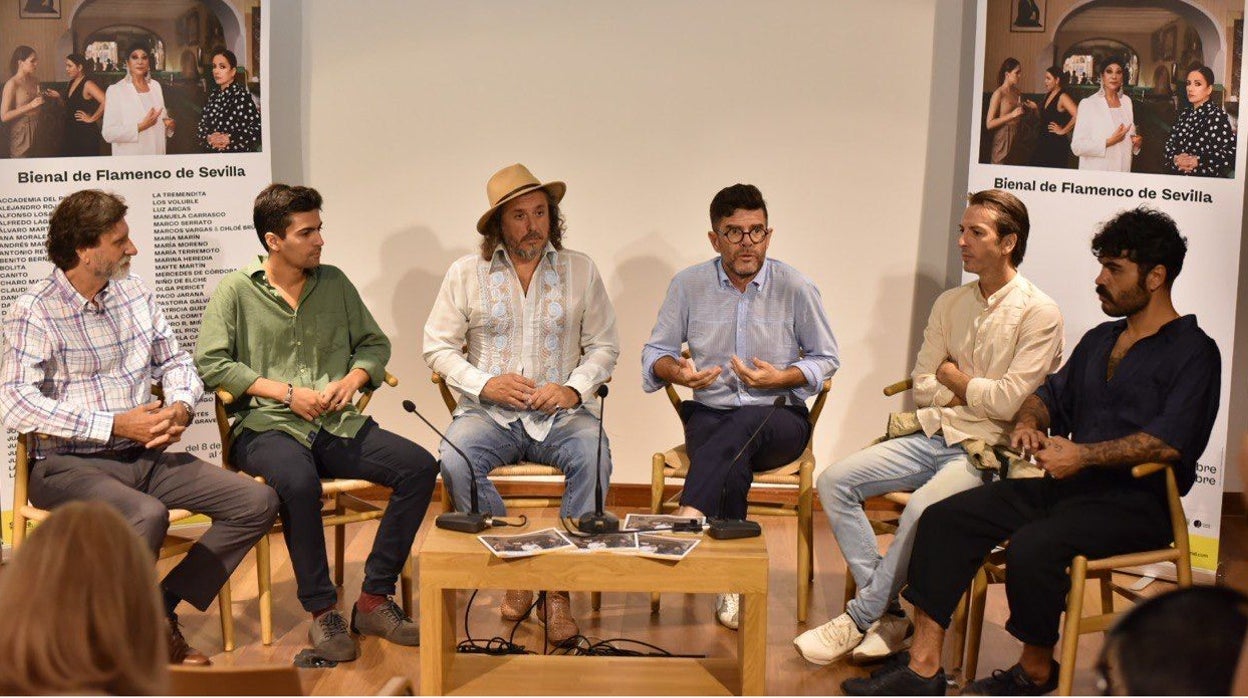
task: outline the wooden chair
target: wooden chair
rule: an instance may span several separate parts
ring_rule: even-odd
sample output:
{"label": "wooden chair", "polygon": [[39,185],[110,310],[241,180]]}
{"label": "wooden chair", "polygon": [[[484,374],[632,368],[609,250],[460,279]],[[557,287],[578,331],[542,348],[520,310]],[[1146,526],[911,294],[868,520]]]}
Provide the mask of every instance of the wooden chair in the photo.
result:
{"label": "wooden chair", "polygon": [[[526,461],[521,461],[515,464],[501,466],[493,469],[488,475],[491,481],[505,482],[515,486],[530,482],[527,478],[538,477],[556,477],[563,481],[563,472],[554,466]],[[510,493],[502,496],[503,503],[509,508],[538,508],[561,507],[563,497],[540,493],[522,494],[516,495]],[[449,413],[453,414],[458,405],[458,401],[444,377],[436,371],[431,373],[431,381],[438,386],[439,392]],[[441,495],[443,511],[453,511],[453,504],[445,479],[442,484]],[[591,592],[591,607],[595,612],[601,609],[601,592]]]}
{"label": "wooden chair", "polygon": [[[30,455],[33,438],[48,438],[44,435],[35,433],[18,434],[15,458],[15,473],[13,523],[13,550],[15,554],[24,542],[29,525],[45,520],[51,512],[33,506],[29,502]],[[235,646],[230,582],[227,578],[217,595],[224,652],[231,652]],[[195,543],[196,539],[171,532],[167,534],[157,556],[159,560],[186,554]],[[170,524],[186,520],[196,515],[192,512],[184,509],[170,509],[169,514]]]}
{"label": "wooden chair", "polygon": [[[513,483],[522,483],[524,479],[538,476],[563,478],[562,471],[553,466],[525,461],[521,461],[515,464],[501,466],[492,470],[489,474],[491,480]],[[503,497],[504,504],[509,508],[537,508],[560,507],[562,497],[533,493],[535,494],[508,495]],[[449,413],[453,413],[459,403],[443,376],[434,371],[431,375],[431,381],[438,386],[439,392]],[[453,506],[446,483],[443,482],[441,497],[444,511],[451,511]]]}
{"label": "wooden chair", "polygon": [[[379,519],[384,513],[384,508],[355,496],[351,492],[378,487],[375,483],[362,479],[321,479],[323,505],[322,526],[334,528],[334,584],[340,588],[344,584],[345,527],[350,524]],[[273,642],[270,553],[268,535],[260,538],[256,546],[261,630],[262,643],[267,646]],[[222,445],[221,464],[228,469],[237,470],[230,458],[232,437],[227,407],[237,398],[221,388],[215,392],[215,414]],[[410,554],[400,576],[402,607],[410,616],[415,610],[413,603],[412,564]],[[357,409],[364,412],[372,396],[372,391],[362,393],[356,402]],[[392,387],[397,386],[399,379],[387,372],[383,383]],[[272,530],[279,531],[281,525],[279,520]],[[255,477],[257,481],[263,483],[263,477]]]}
{"label": "wooden chair", "polygon": [[[175,666],[170,668],[170,693],[176,696],[197,696],[201,695],[220,696],[305,696],[298,671],[292,664],[277,665],[216,667],[191,667]],[[373,695],[382,696],[412,696],[413,691],[410,679],[402,676],[395,676],[388,680],[381,690]]]}
{"label": "wooden chair", "polygon": [[[793,516],[797,517],[797,619],[800,624],[806,621],[810,586],[814,580],[813,559],[813,472],[815,465],[813,450],[813,434],[831,386],[829,378],[823,384],[809,412],[812,435],[802,454],[793,462],[771,470],[754,473],[751,485],[779,486],[796,490],[796,502],[757,500],[748,500],[747,511],[749,515],[770,515]],[[687,476],[691,464],[684,443],[664,452],[657,452],[652,456],[651,513],[660,514],[678,509],[679,491],[669,499],[664,499],[665,482],[670,479],[683,481]],[[667,383],[665,391],[671,405],[678,415],[682,400],[672,385]],[[660,605],[659,594],[651,594],[651,612],[657,613]]]}
{"label": "wooden chair", "polygon": [[[1134,602],[1144,596],[1131,589],[1114,583],[1112,576],[1115,569],[1167,562],[1175,564],[1178,588],[1184,588],[1192,586],[1192,577],[1187,523],[1172,465],[1160,463],[1144,463],[1133,467],[1131,473],[1136,478],[1143,478],[1164,471],[1166,494],[1173,540],[1168,548],[1119,555],[1100,559],[1090,559],[1081,555],[1074,557],[1068,570],[1071,579],[1060,647],[1059,695],[1070,695],[1073,685],[1079,635],[1107,630],[1123,612],[1114,612],[1114,593]],[[987,588],[990,583],[1004,582],[1007,572],[1002,551],[994,551],[976,575],[970,590],[971,608],[966,654],[967,682],[974,679],[977,666]],[[1082,614],[1086,583],[1090,578],[1099,580],[1101,613],[1088,616]]]}

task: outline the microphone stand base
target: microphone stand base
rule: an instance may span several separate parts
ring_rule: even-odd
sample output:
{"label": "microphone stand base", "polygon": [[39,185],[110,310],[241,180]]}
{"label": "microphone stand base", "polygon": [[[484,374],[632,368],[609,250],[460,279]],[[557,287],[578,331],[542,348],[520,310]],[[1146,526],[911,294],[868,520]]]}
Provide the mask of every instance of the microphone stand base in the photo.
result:
{"label": "microphone stand base", "polygon": [[605,512],[600,514],[585,514],[577,521],[577,527],[581,532],[592,534],[614,533],[620,531],[620,523],[619,518],[609,512]]}
{"label": "microphone stand base", "polygon": [[745,520],[717,519],[711,519],[707,533],[711,538],[720,539],[737,539],[761,536],[761,526],[756,522]]}
{"label": "microphone stand base", "polygon": [[476,513],[466,513],[453,512],[437,515],[435,525],[439,528],[467,533],[477,533],[490,527],[484,514]]}

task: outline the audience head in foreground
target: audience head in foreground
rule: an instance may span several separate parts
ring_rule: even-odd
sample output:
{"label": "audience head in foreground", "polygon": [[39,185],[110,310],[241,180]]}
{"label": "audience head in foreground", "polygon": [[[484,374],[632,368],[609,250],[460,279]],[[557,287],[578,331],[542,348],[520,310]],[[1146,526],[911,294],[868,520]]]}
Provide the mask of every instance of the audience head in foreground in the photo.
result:
{"label": "audience head in foreground", "polygon": [[1107,634],[1097,667],[1100,690],[1107,695],[1232,695],[1232,679],[1248,625],[1248,597],[1233,589],[1225,587],[1189,587],[1150,599],[1131,610]]}
{"label": "audience head in foreground", "polygon": [[5,630],[0,636],[0,694],[162,694],[168,692],[166,621],[158,593],[154,560],[123,516],[104,502],[79,501],[60,506],[47,520],[38,526],[0,578],[0,618],[4,618]]}

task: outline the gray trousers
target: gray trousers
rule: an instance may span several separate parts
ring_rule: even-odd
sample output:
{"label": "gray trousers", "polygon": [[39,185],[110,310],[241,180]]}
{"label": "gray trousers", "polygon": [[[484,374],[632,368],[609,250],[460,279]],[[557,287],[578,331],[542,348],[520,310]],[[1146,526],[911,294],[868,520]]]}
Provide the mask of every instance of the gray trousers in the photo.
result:
{"label": "gray trousers", "polygon": [[85,500],[109,502],[128,520],[155,556],[159,552],[169,527],[168,510],[185,509],[211,517],[212,524],[181,561],[161,582],[162,589],[205,611],[249,549],[269,531],[278,513],[279,500],[272,488],[189,455],[137,448],[114,453],[85,455],[51,454],[36,463],[30,475],[30,501],[37,507],[51,510],[67,502]]}

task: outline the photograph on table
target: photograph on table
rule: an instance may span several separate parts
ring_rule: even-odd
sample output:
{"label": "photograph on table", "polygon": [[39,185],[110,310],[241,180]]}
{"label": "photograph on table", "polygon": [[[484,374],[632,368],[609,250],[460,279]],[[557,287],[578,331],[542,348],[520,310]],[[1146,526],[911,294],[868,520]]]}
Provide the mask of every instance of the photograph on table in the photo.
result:
{"label": "photograph on table", "polygon": [[671,560],[682,560],[701,542],[701,538],[679,538],[660,535],[638,533],[637,537],[638,543],[638,554],[643,557]]}
{"label": "photograph on table", "polygon": [[636,533],[608,533],[589,536],[572,536],[568,538],[577,549],[572,552],[583,553],[605,552],[633,553],[638,551],[637,537]]}
{"label": "photograph on table", "polygon": [[535,532],[512,535],[482,535],[477,537],[496,557],[505,558],[525,557],[553,552],[559,550],[570,550],[577,547],[557,529],[550,528]]}

